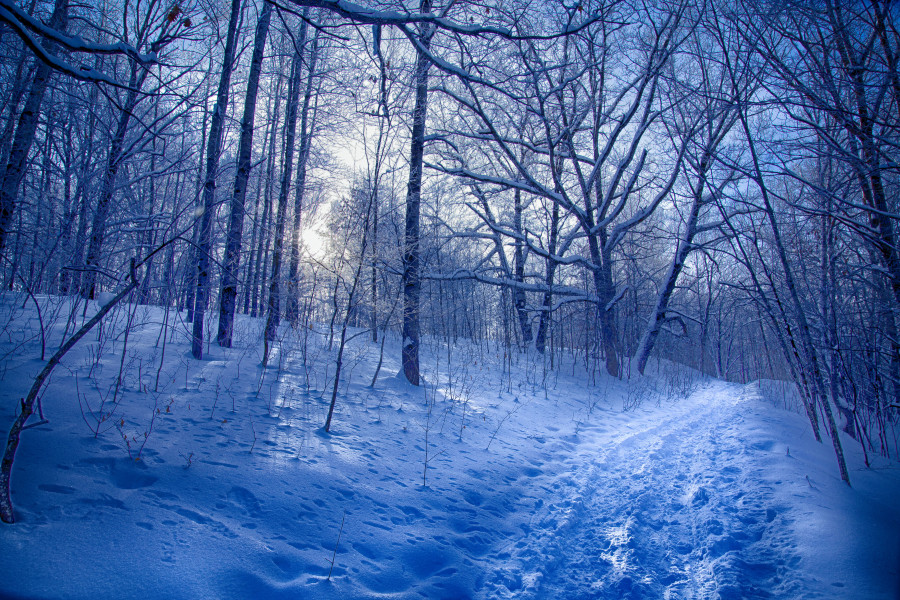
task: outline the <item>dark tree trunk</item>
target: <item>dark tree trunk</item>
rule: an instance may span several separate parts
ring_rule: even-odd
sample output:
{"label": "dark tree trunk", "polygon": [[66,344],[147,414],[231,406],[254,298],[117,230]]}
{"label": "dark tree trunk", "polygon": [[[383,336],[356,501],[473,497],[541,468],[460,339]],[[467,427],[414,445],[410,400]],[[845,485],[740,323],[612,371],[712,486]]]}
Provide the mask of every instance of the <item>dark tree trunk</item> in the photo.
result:
{"label": "dark tree trunk", "polygon": [[[43,99],[52,70],[44,61],[39,61],[36,68],[35,75],[24,106],[19,118],[14,139],[9,154],[9,161],[5,166],[2,183],[0,181],[0,256],[4,253],[8,235],[15,211],[18,192],[25,174],[27,158],[33,143]],[[66,30],[68,19],[68,0],[56,0],[50,23],[51,28],[60,31]],[[52,44],[46,42],[45,47],[52,51]]]}
{"label": "dark tree trunk", "polygon": [[[430,62],[426,54],[419,50],[417,54],[415,76],[416,96],[413,118],[409,167],[409,178],[406,203],[405,236],[403,261],[404,269],[402,280],[404,298],[403,317],[402,366],[405,377],[412,385],[419,385],[420,380],[419,357],[420,329],[420,296],[421,292],[419,238],[420,226],[420,209],[425,128],[428,93],[428,74]],[[425,30],[418,38],[423,47],[427,49],[430,44],[432,33],[427,25]],[[431,0],[421,0],[420,9],[423,13],[431,10]]]}
{"label": "dark tree trunk", "polygon": [[557,263],[552,256],[557,252],[560,211],[558,203],[554,202],[551,213],[548,252],[550,256],[546,259],[545,276],[546,289],[544,293],[535,342],[535,346],[537,351],[544,355],[552,314],[553,295],[552,291]]}
{"label": "dark tree trunk", "polygon": [[231,348],[237,293],[237,288],[244,219],[246,211],[245,204],[247,187],[250,175],[256,105],[264,50],[271,20],[272,3],[264,2],[255,33],[254,47],[248,79],[237,159],[237,167],[228,226],[220,296],[220,309],[217,338],[219,346]]}
{"label": "dark tree trunk", "polygon": [[682,270],[689,254],[694,249],[693,240],[697,232],[701,209],[704,203],[706,176],[711,159],[711,153],[709,148],[703,155],[699,163],[698,174],[698,180],[693,189],[691,208],[687,219],[683,236],[679,241],[675,254],[662,287],[659,293],[655,307],[638,347],[635,356],[639,373],[643,374],[650,355],[664,323],[670,299]]}
{"label": "dark tree trunk", "polygon": [[195,209],[193,215],[194,222],[191,233],[191,243],[182,257],[186,262],[183,268],[186,282],[184,297],[187,310],[186,322],[192,323],[194,313],[197,276],[197,242],[199,238],[200,221],[198,215],[202,209],[202,187],[205,180],[203,173],[208,130],[207,125],[207,120],[209,116],[208,103],[203,102],[203,116],[201,130],[201,140],[197,173],[194,189],[194,201]]}
{"label": "dark tree trunk", "polygon": [[231,13],[226,38],[221,77],[218,85],[216,105],[212,114],[206,159],[206,178],[203,190],[203,209],[198,236],[197,279],[193,324],[192,355],[195,359],[201,359],[203,355],[205,313],[209,299],[209,273],[212,249],[212,224],[215,211],[215,199],[216,179],[227,110],[231,75],[233,70],[237,32],[237,24],[241,11],[241,0],[232,0]]}
{"label": "dark tree trunk", "polygon": [[[521,190],[516,189],[514,195],[514,226],[517,237],[514,244],[514,271],[515,281],[520,284],[524,283],[525,257],[523,240],[520,238],[523,234]],[[528,314],[526,293],[520,286],[514,289],[514,301],[520,329],[523,348],[527,348],[532,343],[532,330]]]}
{"label": "dark tree trunk", "polygon": [[306,40],[307,26],[304,20],[301,30],[298,46],[292,60],[291,75],[285,117],[285,125],[281,185],[279,192],[274,239],[274,244],[265,330],[264,336],[265,344],[263,364],[267,364],[271,343],[275,338],[275,333],[280,321],[280,307],[281,293],[280,286],[281,266],[283,259],[284,237],[288,204],[288,197],[292,179],[294,151],[299,99],[299,90],[302,81],[303,65],[302,51]]}

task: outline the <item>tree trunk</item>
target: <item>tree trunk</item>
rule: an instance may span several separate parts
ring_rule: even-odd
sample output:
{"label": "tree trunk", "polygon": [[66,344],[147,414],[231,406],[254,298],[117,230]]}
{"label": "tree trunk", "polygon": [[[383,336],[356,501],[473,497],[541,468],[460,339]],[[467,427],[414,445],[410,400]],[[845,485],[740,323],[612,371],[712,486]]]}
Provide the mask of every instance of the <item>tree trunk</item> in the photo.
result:
{"label": "tree trunk", "polygon": [[[149,255],[155,243],[155,224],[154,217],[156,206],[156,182],[157,140],[155,136],[152,143],[152,149],[150,161],[150,175],[148,185],[148,205],[142,252],[143,255]],[[153,272],[154,257],[150,256],[146,263],[144,276],[137,295],[137,303],[146,305],[151,303],[151,287]],[[154,108],[154,118],[158,117],[158,103]]]}
{"label": "tree trunk", "polygon": [[307,25],[305,20],[301,28],[297,50],[292,59],[291,76],[286,107],[281,186],[279,192],[274,239],[274,244],[267,313],[264,337],[265,341],[263,364],[267,364],[271,343],[275,338],[275,333],[280,321],[280,285],[281,265],[283,258],[284,238],[289,194],[293,171],[293,162],[300,86],[302,81],[303,63],[302,51],[306,41]]}
{"label": "tree trunk", "polygon": [[[427,112],[429,59],[422,51],[418,50],[415,71],[415,85],[416,95],[411,136],[408,190],[407,190],[402,284],[404,297],[402,337],[402,366],[404,374],[410,384],[419,385],[420,380],[419,357],[420,329],[420,296],[421,292],[419,242],[421,193],[426,113]],[[419,37],[419,42],[428,50],[433,33],[427,25]],[[420,11],[425,13],[431,10],[431,0],[420,0]]]}
{"label": "tree trunk", "polygon": [[657,302],[635,354],[638,372],[643,375],[647,362],[664,323],[669,301],[688,256],[693,249],[693,239],[696,233],[701,209],[704,201],[705,180],[710,158],[708,150],[703,156],[699,164],[699,178],[694,188],[691,208],[686,223],[684,235],[679,241],[675,254],[662,287],[657,298]]}
{"label": "tree trunk", "polygon": [[[208,101],[203,101],[203,116],[201,130],[201,139],[198,166],[194,189],[194,205],[193,218],[194,222],[191,233],[192,239],[187,251],[182,255],[182,261],[186,260],[184,267],[185,278],[187,281],[184,294],[187,311],[186,321],[192,324],[194,315],[197,274],[197,242],[199,238],[200,221],[198,216],[202,208],[202,189],[205,179],[203,173],[208,130],[207,125],[207,120],[209,116]],[[208,98],[208,87],[203,96]]]}
{"label": "tree trunk", "polygon": [[241,0],[232,0],[231,13],[226,36],[222,70],[217,92],[217,100],[211,119],[206,159],[206,178],[203,190],[203,209],[198,236],[197,281],[193,322],[192,355],[195,359],[201,359],[203,355],[205,313],[209,299],[209,273],[212,249],[212,226],[215,210],[215,198],[216,180],[228,103],[231,74],[233,70],[237,32],[237,24],[241,11]]}
{"label": "tree trunk", "polygon": [[245,212],[246,190],[250,175],[255,113],[263,56],[271,20],[272,6],[271,2],[264,2],[255,33],[254,47],[248,79],[237,159],[237,171],[231,203],[231,211],[228,226],[220,295],[220,309],[217,338],[219,345],[228,348],[232,347],[233,326],[237,293],[238,273],[240,266],[240,258]]}
{"label": "tree trunk", "polygon": [[[276,81],[274,99],[274,110],[270,110],[271,115],[268,126],[267,135],[267,161],[264,181],[261,185],[263,192],[262,215],[257,224],[258,234],[258,243],[250,247],[256,257],[252,259],[253,273],[250,286],[249,313],[252,317],[257,317],[262,309],[264,295],[263,290],[266,280],[269,244],[271,239],[268,229],[271,218],[272,204],[272,190],[275,171],[276,143],[281,104],[282,77],[278,76]],[[282,72],[283,68],[277,71]]]}
{"label": "tree trunk", "polygon": [[[618,353],[618,339],[614,317],[615,284],[612,279],[611,258],[610,254],[605,248],[606,244],[605,233],[602,229],[598,235],[588,234],[588,248],[593,266],[591,270],[598,299],[598,317],[600,340],[604,353],[607,373],[614,377],[620,377],[620,369]],[[594,231],[593,219],[589,217],[589,224],[588,231]],[[591,215],[591,210],[589,206],[586,214]]]}
{"label": "tree trunk", "polygon": [[288,294],[287,318],[293,327],[297,328],[299,321],[300,248],[308,158],[315,126],[315,108],[310,121],[310,106],[313,95],[313,82],[315,74],[318,51],[318,30],[312,41],[312,46],[309,61],[309,71],[301,113],[300,134],[300,146],[298,158],[297,179],[295,193],[293,232],[291,243],[291,256],[287,288]]}
{"label": "tree trunk", "polygon": [[[39,61],[36,67],[35,75],[25,104],[19,118],[18,124],[9,155],[9,161],[5,166],[2,183],[0,183],[0,255],[3,255],[16,206],[18,191],[25,174],[27,160],[37,127],[42,103],[52,70],[45,62]],[[68,0],[56,0],[49,27],[61,32],[66,29],[68,21]],[[45,42],[44,47],[52,52],[53,44]]]}
{"label": "tree trunk", "polygon": [[12,90],[4,105],[4,112],[8,112],[3,129],[0,133],[0,165],[5,169],[8,163],[19,113],[20,104],[25,94],[30,88],[32,77],[36,71],[37,63],[26,72],[25,67],[28,61],[20,60],[16,68]]}
{"label": "tree trunk", "polygon": [[554,201],[551,214],[550,228],[548,250],[549,255],[546,260],[545,275],[546,290],[543,295],[543,300],[535,342],[536,351],[544,355],[552,314],[553,293],[552,292],[557,262],[551,257],[557,252],[560,212],[559,204]]}
{"label": "tree trunk", "polygon": [[800,300],[793,274],[781,236],[774,209],[770,201],[768,190],[765,184],[754,142],[745,114],[741,108],[740,118],[753,163],[755,182],[760,190],[764,209],[771,226],[775,248],[782,266],[785,283],[798,323],[799,334],[804,354],[804,358],[809,364],[812,374],[813,393],[820,398],[825,418],[831,437],[842,480],[850,484],[849,474],[836,424],[824,386],[824,381],[817,354],[813,344],[807,317]]}
{"label": "tree trunk", "polygon": [[105,227],[110,213],[117,175],[122,163],[125,138],[133,113],[143,96],[139,92],[148,74],[147,70],[133,61],[129,81],[129,88],[110,146],[102,181],[100,196],[93,217],[86,262],[86,271],[83,279],[82,294],[87,298],[93,299],[96,292],[98,270],[100,265],[101,253],[105,235]]}
{"label": "tree trunk", "polygon": [[[514,228],[517,235],[514,244],[514,275],[516,283],[523,284],[525,280],[524,276],[525,262],[524,244],[521,238],[523,234],[521,190],[516,189],[514,193]],[[528,314],[526,293],[520,286],[513,291],[516,312],[518,319],[523,349],[529,347],[532,341],[532,330]]]}

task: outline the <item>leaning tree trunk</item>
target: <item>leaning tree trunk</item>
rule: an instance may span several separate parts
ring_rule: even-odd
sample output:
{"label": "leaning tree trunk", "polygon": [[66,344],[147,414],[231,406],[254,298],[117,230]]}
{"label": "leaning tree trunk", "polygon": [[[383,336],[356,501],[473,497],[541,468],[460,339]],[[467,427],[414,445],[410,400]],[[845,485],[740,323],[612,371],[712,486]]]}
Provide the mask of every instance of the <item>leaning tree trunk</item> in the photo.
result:
{"label": "leaning tree trunk", "polygon": [[[419,385],[420,380],[419,357],[420,323],[420,296],[421,292],[420,269],[419,228],[426,111],[427,113],[429,57],[421,50],[417,50],[417,55],[415,75],[416,96],[413,118],[409,167],[409,178],[406,203],[405,236],[403,261],[404,267],[402,282],[404,298],[403,317],[402,368],[406,378],[412,385]],[[430,44],[432,33],[425,25],[426,29],[419,37],[420,44],[427,50]],[[420,9],[423,13],[431,10],[431,0],[421,0]]]}
{"label": "leaning tree trunk", "polygon": [[662,287],[659,293],[653,313],[648,321],[647,327],[639,343],[638,349],[635,355],[638,372],[643,375],[647,362],[664,323],[670,299],[688,256],[693,249],[693,240],[697,232],[697,227],[700,215],[700,210],[704,202],[703,196],[705,185],[705,179],[710,159],[709,152],[705,152],[699,164],[699,179],[693,191],[692,205],[686,224],[684,235],[679,241],[675,254]]}
{"label": "leaning tree trunk", "polygon": [[199,230],[197,254],[197,280],[193,319],[192,355],[196,359],[201,359],[203,355],[205,313],[209,298],[209,281],[210,257],[212,250],[212,223],[215,210],[215,197],[216,179],[228,102],[230,82],[234,62],[237,24],[241,11],[241,0],[232,0],[231,13],[227,32],[222,71],[217,92],[217,100],[211,119],[207,153],[206,178],[203,190],[203,211]]}
{"label": "leaning tree trunk", "polygon": [[811,336],[809,323],[800,300],[793,274],[781,236],[774,209],[771,203],[756,149],[746,116],[742,107],[739,115],[754,167],[754,180],[760,190],[764,209],[770,223],[775,249],[782,267],[785,283],[798,323],[798,331],[805,358],[809,363],[812,374],[813,392],[820,399],[836,456],[841,477],[849,486],[850,482],[849,475],[836,422],[824,386],[823,374]]}
{"label": "leaning tree trunk", "polygon": [[226,245],[220,293],[220,309],[217,338],[219,346],[231,348],[236,304],[238,276],[245,212],[246,190],[250,175],[256,105],[264,50],[271,20],[272,6],[271,2],[264,2],[255,33],[254,47],[248,79],[238,152],[237,167],[226,240]]}

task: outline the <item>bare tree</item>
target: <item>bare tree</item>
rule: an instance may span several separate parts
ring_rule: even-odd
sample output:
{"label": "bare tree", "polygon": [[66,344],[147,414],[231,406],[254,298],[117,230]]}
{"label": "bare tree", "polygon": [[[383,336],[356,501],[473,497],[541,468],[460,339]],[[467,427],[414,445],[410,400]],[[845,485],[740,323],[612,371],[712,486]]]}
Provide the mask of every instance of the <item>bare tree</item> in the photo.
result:
{"label": "bare tree", "polygon": [[220,308],[217,338],[219,345],[223,347],[231,347],[236,306],[238,277],[244,223],[246,211],[246,200],[251,168],[251,159],[257,98],[265,47],[270,25],[273,6],[270,2],[264,1],[257,24],[245,98],[237,160],[237,168],[230,207],[220,294]]}
{"label": "bare tree", "polygon": [[[288,199],[293,173],[293,167],[300,89],[303,84],[304,63],[307,63],[307,81],[311,81],[315,74],[309,67],[313,60],[307,62],[304,57],[308,26],[304,19],[294,50],[291,66],[291,74],[285,115],[281,181],[275,222],[274,243],[267,310],[265,332],[265,346],[263,364],[267,362],[271,344],[275,338],[276,330],[280,322],[281,282],[281,267],[283,260],[288,203]],[[303,112],[308,112],[309,106],[307,97],[303,107]],[[311,58],[317,49],[314,43],[309,57]],[[307,132],[301,132],[302,138]],[[306,122],[306,116],[301,121]]]}
{"label": "bare tree", "polygon": [[198,229],[197,266],[197,291],[195,298],[193,321],[192,356],[197,360],[202,359],[206,308],[209,302],[209,271],[211,263],[212,243],[212,227],[216,206],[215,192],[225,119],[228,108],[231,76],[233,71],[237,41],[237,26],[241,13],[241,0],[232,0],[231,11],[226,34],[222,68],[216,98],[216,102],[211,119],[208,145],[206,155],[206,176],[203,188],[202,212]]}

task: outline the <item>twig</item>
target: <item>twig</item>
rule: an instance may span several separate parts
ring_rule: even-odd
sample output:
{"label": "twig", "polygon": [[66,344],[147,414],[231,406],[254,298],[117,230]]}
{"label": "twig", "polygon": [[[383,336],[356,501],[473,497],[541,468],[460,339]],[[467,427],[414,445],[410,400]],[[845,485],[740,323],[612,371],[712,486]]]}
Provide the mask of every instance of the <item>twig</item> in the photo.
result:
{"label": "twig", "polygon": [[500,421],[497,427],[494,431],[485,450],[488,450],[505,421],[519,410],[524,404],[520,404],[512,410],[507,412],[507,414]]}
{"label": "twig", "polygon": [[336,559],[336,555],[341,537],[345,521],[346,515],[346,510],[344,510],[342,518],[342,522],[340,528],[339,533],[331,561],[331,567],[326,581],[330,581]]}

